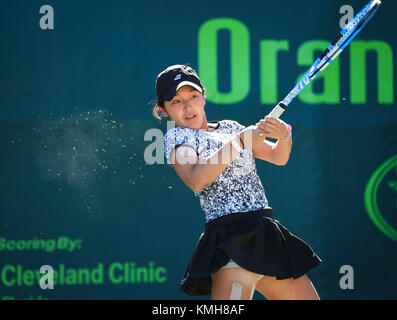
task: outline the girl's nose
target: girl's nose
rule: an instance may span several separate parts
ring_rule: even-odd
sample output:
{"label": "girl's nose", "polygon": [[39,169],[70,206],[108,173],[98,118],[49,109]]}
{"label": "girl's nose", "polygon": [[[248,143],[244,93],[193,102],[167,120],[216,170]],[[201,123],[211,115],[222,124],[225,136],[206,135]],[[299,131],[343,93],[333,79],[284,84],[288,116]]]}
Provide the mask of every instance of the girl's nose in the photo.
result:
{"label": "girl's nose", "polygon": [[186,101],[184,104],[185,108],[187,108],[191,107],[191,102],[190,101]]}

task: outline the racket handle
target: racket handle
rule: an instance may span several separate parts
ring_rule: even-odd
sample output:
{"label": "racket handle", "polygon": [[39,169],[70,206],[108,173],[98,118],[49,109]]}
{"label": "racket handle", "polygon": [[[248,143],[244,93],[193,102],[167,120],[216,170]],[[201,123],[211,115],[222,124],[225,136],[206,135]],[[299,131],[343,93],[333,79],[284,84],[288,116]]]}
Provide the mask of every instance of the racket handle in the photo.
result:
{"label": "racket handle", "polygon": [[278,103],[268,115],[270,117],[276,119],[278,119],[281,115],[287,108],[287,106],[280,102],[281,103]]}

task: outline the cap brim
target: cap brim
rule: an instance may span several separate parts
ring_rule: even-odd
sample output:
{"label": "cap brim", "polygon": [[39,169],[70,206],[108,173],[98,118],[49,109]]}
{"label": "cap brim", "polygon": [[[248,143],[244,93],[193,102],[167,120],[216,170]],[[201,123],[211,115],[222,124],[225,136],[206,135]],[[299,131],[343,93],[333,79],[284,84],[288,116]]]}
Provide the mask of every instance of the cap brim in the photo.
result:
{"label": "cap brim", "polygon": [[190,81],[183,81],[176,85],[175,85],[168,90],[163,96],[163,100],[167,101],[171,101],[172,99],[176,94],[176,93],[181,87],[186,86],[190,86],[197,90],[201,93],[203,92],[203,89],[198,85]]}
{"label": "cap brim", "polygon": [[186,86],[190,86],[194,88],[201,93],[202,93],[202,88],[198,85],[192,82],[188,81],[183,81],[181,82],[180,82],[176,88],[176,91],[178,91],[181,87]]}

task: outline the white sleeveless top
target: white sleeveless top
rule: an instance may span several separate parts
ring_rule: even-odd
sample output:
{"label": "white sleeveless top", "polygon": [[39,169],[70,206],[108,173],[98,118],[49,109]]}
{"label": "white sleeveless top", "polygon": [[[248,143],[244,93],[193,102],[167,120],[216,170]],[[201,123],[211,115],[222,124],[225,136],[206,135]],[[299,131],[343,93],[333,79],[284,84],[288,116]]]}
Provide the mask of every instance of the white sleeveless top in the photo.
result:
{"label": "white sleeveless top", "polygon": [[[208,186],[193,193],[200,198],[200,204],[202,209],[205,213],[206,222],[231,213],[245,212],[267,208],[269,208],[264,189],[256,170],[255,159],[251,149],[243,149],[222,173]],[[229,120],[223,120],[218,122],[209,122],[212,123],[219,123],[215,130],[209,131],[177,127],[168,131],[165,136],[164,141],[165,156],[168,164],[171,164],[170,159],[171,152],[176,146],[185,145],[192,147],[196,152],[199,159],[205,159],[211,155],[226,143],[234,136],[245,128],[244,126],[235,121]]]}

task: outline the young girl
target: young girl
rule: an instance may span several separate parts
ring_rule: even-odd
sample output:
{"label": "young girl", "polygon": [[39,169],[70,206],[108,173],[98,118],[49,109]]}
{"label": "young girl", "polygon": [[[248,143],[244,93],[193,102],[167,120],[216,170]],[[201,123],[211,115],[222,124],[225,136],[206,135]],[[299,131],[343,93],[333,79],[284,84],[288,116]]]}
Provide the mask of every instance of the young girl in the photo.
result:
{"label": "young girl", "polygon": [[[273,209],[269,206],[261,181],[256,172],[255,158],[267,161],[277,165],[285,165],[288,161],[292,145],[291,126],[280,120],[267,117],[261,120],[254,126],[246,127],[233,120],[207,121],[205,110],[205,90],[196,72],[186,65],[175,65],[169,67],[160,73],[156,80],[157,103],[152,111],[156,118],[161,119],[157,112],[175,122],[175,128],[168,131],[165,136],[164,144],[167,163],[172,165],[179,177],[200,199],[200,203],[206,218],[205,230],[198,242],[185,272],[181,285],[181,290],[190,295],[211,295],[212,299],[252,299],[255,288],[268,299],[319,299],[316,290],[305,273],[322,262],[307,244],[292,234],[273,217]],[[276,143],[269,142],[266,137],[278,139]]]}

